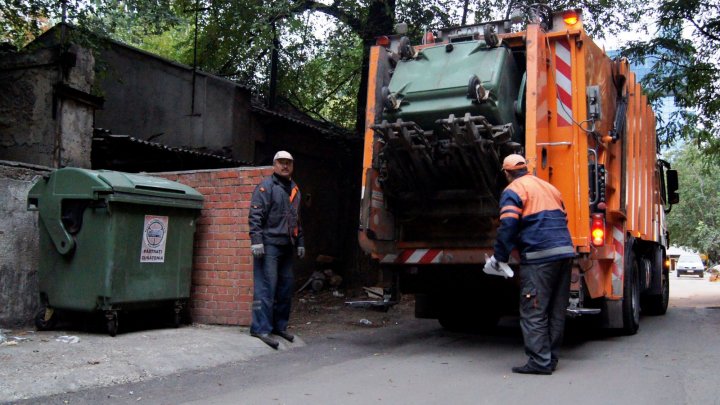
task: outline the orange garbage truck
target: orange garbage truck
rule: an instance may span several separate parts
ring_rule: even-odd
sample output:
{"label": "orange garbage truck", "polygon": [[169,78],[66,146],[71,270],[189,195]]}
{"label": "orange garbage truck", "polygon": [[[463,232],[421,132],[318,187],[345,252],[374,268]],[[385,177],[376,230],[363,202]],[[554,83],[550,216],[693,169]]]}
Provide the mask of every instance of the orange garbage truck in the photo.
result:
{"label": "orange garbage truck", "polygon": [[[414,294],[416,317],[437,318],[442,326],[450,329],[494,325],[501,316],[517,312],[518,294],[517,280],[490,276],[481,272],[486,256],[492,255],[499,218],[499,197],[507,183],[500,169],[503,158],[512,153],[524,154],[531,172],[561,190],[568,216],[568,225],[577,254],[573,265],[571,295],[567,310],[569,316],[594,315],[606,327],[633,334],[638,330],[640,314],[665,314],[668,305],[669,283],[666,253],[669,241],[665,215],[679,201],[677,172],[659,157],[655,115],[626,58],[612,59],[585,33],[580,9],[554,13],[543,6],[513,12],[513,19],[428,32],[417,45],[401,33],[379,38],[370,53],[359,238],[360,247],[378,262],[387,288],[385,303],[391,305],[402,294]],[[516,252],[509,263],[517,270],[519,259]]]}

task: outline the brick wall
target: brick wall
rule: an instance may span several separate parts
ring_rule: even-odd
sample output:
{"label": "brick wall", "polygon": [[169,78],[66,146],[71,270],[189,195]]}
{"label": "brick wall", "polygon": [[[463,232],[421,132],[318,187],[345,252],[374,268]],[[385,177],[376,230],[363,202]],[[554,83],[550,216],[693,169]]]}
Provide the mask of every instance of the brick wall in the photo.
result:
{"label": "brick wall", "polygon": [[252,260],[247,220],[251,194],[262,177],[272,174],[272,167],[251,167],[187,172],[157,173],[152,174],[193,187],[205,197],[201,216],[198,220],[195,238],[190,311],[193,322],[211,324],[239,325],[248,326],[251,321],[252,289]]}

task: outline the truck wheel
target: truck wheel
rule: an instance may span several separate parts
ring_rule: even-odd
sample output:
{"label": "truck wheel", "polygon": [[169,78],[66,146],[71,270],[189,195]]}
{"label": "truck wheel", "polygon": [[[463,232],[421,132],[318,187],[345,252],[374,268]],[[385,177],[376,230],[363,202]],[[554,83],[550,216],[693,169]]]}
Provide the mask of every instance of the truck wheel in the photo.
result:
{"label": "truck wheel", "polygon": [[622,305],[623,323],[622,332],[626,335],[634,335],[637,331],[639,327],[640,305],[639,277],[638,265],[632,248],[626,250],[627,252],[625,271],[623,282],[623,301]]}
{"label": "truck wheel", "polygon": [[445,329],[452,332],[461,332],[466,331],[467,324],[457,317],[450,315],[441,315],[438,319],[439,324]]}
{"label": "truck wheel", "polygon": [[642,306],[643,315],[664,315],[667,311],[669,300],[669,271],[667,268],[663,268],[662,272],[661,289],[661,294],[654,295],[650,295],[643,297]]}

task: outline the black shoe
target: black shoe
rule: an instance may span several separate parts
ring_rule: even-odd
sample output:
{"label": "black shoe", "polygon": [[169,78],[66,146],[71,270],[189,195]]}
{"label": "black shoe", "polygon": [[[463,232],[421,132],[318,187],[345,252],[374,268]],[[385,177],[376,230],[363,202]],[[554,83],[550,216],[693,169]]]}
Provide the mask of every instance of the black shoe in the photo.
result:
{"label": "black shoe", "polygon": [[278,349],[279,345],[279,343],[268,334],[259,334],[252,332],[251,331],[250,335],[259,339],[272,348],[276,350]]}
{"label": "black shoe", "polygon": [[273,331],[273,334],[279,336],[283,338],[289,342],[293,342],[294,340],[294,335],[291,334],[286,331]]}
{"label": "black shoe", "polygon": [[512,373],[526,374],[547,375],[551,375],[553,371],[549,370],[540,369],[533,367],[527,364],[517,367],[512,367]]}
{"label": "black shoe", "polygon": [[558,363],[558,360],[554,359],[552,360],[551,361],[551,365],[550,367],[552,372],[556,371]]}

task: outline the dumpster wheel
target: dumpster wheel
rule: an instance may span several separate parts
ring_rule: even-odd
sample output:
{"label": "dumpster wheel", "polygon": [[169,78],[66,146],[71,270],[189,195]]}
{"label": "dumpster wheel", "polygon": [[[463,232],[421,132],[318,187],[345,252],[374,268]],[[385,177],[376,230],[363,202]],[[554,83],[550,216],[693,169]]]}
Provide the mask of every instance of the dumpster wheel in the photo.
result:
{"label": "dumpster wheel", "polygon": [[35,317],[34,322],[37,330],[41,331],[53,329],[56,324],[57,318],[54,314],[54,309],[49,307],[45,307],[38,312]]}
{"label": "dumpster wheel", "polygon": [[116,311],[108,311],[106,312],[107,324],[107,329],[108,333],[111,337],[115,337],[117,333],[118,329],[118,316]]}

